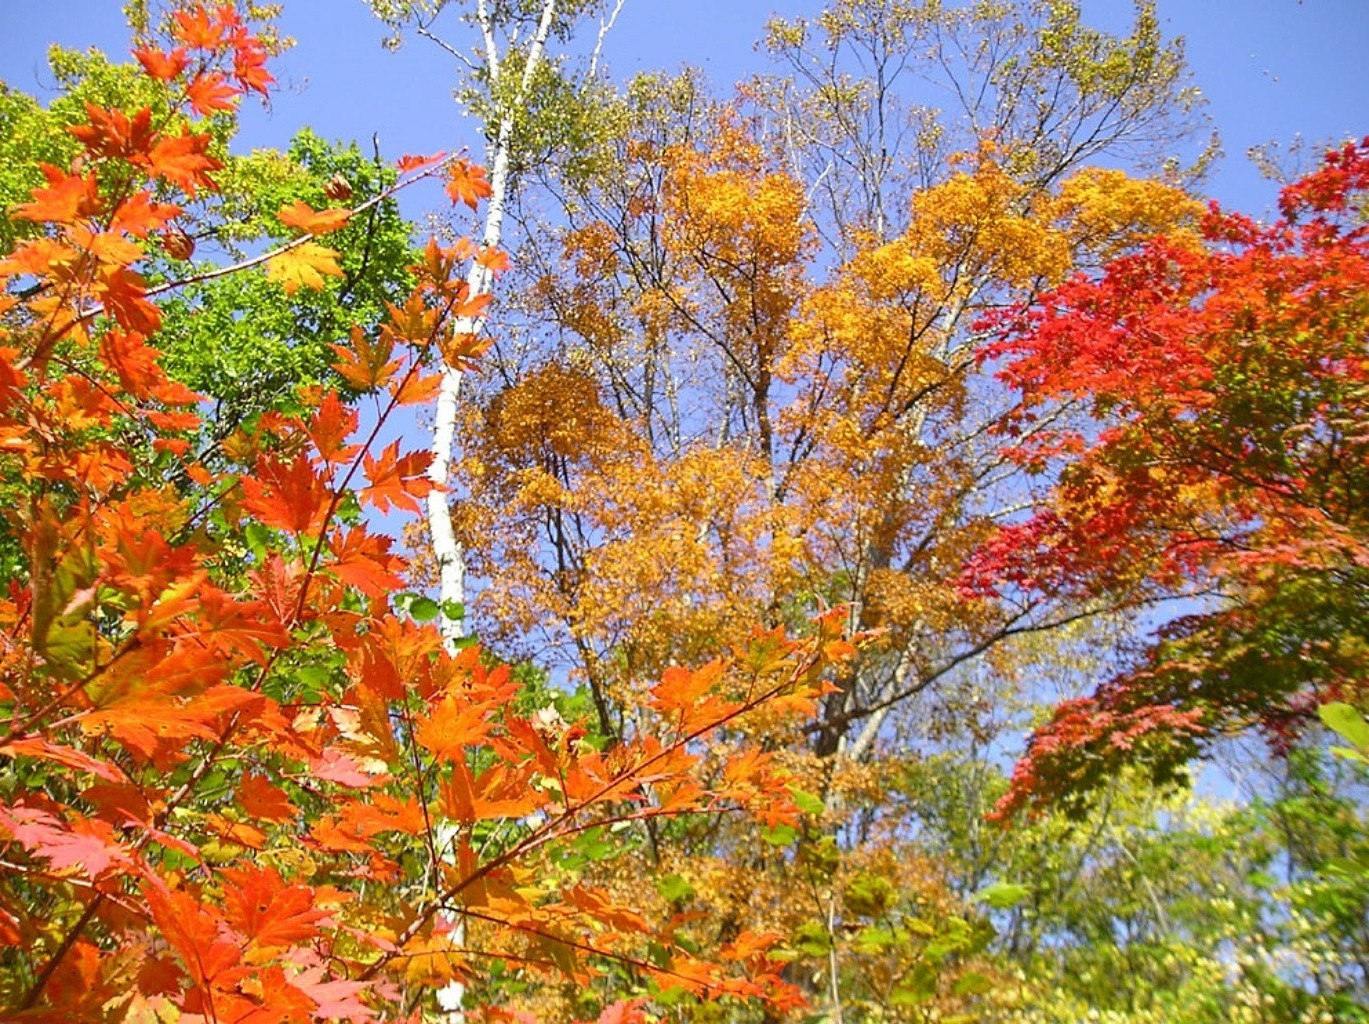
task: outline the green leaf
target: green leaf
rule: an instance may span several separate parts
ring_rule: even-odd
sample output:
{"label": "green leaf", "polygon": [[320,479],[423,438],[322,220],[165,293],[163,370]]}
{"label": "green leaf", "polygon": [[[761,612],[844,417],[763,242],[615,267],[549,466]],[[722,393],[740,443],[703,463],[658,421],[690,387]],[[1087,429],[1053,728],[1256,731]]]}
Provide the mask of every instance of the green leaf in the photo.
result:
{"label": "green leaf", "polygon": [[785,824],[781,824],[761,831],[761,839],[768,844],[777,847],[787,847],[797,840],[799,833],[795,827]]}
{"label": "green leaf", "polygon": [[817,796],[800,789],[791,784],[788,789],[795,804],[802,813],[811,817],[820,817],[826,809],[824,802]]}
{"label": "green leaf", "polygon": [[858,953],[876,955],[883,953],[898,942],[898,937],[894,931],[888,928],[869,926],[861,930],[857,935],[854,941],[854,948]]}
{"label": "green leaf", "polygon": [[957,995],[981,995],[993,989],[993,981],[985,975],[974,971],[970,971],[963,975],[953,986],[953,992]]}
{"label": "green leaf", "polygon": [[695,896],[695,889],[683,876],[676,874],[671,874],[656,880],[655,886],[658,893],[662,898],[672,903],[685,901]]}
{"label": "green leaf", "polygon": [[893,990],[890,996],[890,1004],[897,1007],[911,1007],[921,1005],[936,995],[936,972],[926,964],[917,964],[909,978]]}
{"label": "green leaf", "polygon": [[832,948],[832,939],[825,926],[817,921],[810,920],[800,925],[796,930],[790,943],[794,950],[808,957],[819,957],[828,953]]}
{"label": "green leaf", "polygon": [[1330,702],[1319,707],[1318,714],[1324,724],[1350,743],[1361,752],[1369,753],[1369,725],[1354,707],[1344,702]]}
{"label": "green leaf", "polygon": [[985,887],[977,892],[973,898],[978,901],[986,904],[993,909],[1009,909],[1019,903],[1030,894],[1030,888],[1020,884],[1000,881]]}
{"label": "green leaf", "polygon": [[270,529],[261,523],[250,521],[243,528],[244,538],[255,561],[260,563],[265,561],[267,550],[272,538]]}
{"label": "green leaf", "polygon": [[408,613],[415,622],[423,623],[435,620],[438,616],[440,609],[439,603],[425,596],[418,596],[409,604]]}

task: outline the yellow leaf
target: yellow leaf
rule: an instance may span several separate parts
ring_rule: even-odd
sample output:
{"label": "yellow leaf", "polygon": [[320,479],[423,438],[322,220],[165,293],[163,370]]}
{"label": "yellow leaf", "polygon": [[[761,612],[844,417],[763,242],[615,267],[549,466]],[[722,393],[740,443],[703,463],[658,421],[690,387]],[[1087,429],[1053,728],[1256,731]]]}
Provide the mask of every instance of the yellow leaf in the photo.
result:
{"label": "yellow leaf", "polygon": [[301,286],[320,291],[324,285],[323,275],[342,277],[343,273],[337,262],[337,252],[314,242],[308,241],[270,258],[266,264],[267,279],[279,282],[287,293],[293,295]]}
{"label": "yellow leaf", "polygon": [[312,235],[319,235],[334,231],[346,225],[350,217],[350,211],[340,208],[331,208],[320,211],[316,211],[301,201],[297,201],[281,208],[276,216],[283,226],[295,228]]}

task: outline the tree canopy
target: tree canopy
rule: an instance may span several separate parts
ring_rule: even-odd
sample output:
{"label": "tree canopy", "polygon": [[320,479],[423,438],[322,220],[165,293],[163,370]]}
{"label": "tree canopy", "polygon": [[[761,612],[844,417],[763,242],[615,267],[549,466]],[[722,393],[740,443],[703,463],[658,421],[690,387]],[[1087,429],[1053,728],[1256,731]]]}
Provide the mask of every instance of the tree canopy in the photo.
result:
{"label": "tree canopy", "polygon": [[[0,84],[0,534],[0,1017],[39,1022],[499,1021],[1108,1024],[1369,1021],[1368,707],[1368,141],[1343,143],[1286,183],[1268,220],[1219,207],[1201,192],[1214,145],[1182,50],[1146,1],[1120,31],[1094,29],[1073,0],[962,4],[834,0],[814,16],[776,16],[760,41],[773,70],[721,93],[693,69],[614,81],[601,58],[618,15],[632,1],[369,2],[390,40],[440,47],[484,145],[399,158],[300,128],[282,151],[240,147],[242,104],[269,96],[282,39],[273,4],[130,3],[131,57],[54,50],[55,95],[46,104]],[[401,202],[426,181],[450,200],[420,233]]]}

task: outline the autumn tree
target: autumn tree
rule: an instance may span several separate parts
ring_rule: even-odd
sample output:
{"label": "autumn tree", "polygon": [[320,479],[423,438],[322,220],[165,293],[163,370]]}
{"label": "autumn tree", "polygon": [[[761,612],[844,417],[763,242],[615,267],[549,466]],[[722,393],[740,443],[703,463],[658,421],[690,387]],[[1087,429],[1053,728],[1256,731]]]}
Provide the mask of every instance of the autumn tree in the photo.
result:
{"label": "autumn tree", "polygon": [[966,584],[987,594],[1180,594],[1204,601],[1165,628],[1140,663],[1087,696],[1062,705],[1031,742],[1009,808],[1053,793],[1086,791],[1121,761],[1141,760],[1163,778],[1221,736],[1258,725],[1283,749],[1295,741],[1317,706],[1334,700],[1365,707],[1365,385],[1363,351],[1366,258],[1363,210],[1369,159],[1361,143],[1329,153],[1320,169],[1285,187],[1272,225],[1212,207],[1199,234],[1161,234],[1134,253],[1110,261],[1098,277],[1077,277],[1001,323],[1007,335],[986,350],[1004,380],[1020,390],[1023,402],[1007,425],[1056,420],[1015,445],[1014,458],[1056,480],[1051,504],[1026,520],[1004,528],[975,556]]}
{"label": "autumn tree", "polygon": [[[1171,153],[1192,122],[1181,51],[1161,40],[1153,10],[1142,6],[1130,35],[1113,36],[1084,27],[1073,4],[1020,4],[947,10],[938,5],[839,3],[811,22],[773,25],[768,40],[785,73],[750,84],[731,101],[712,100],[697,75],[638,78],[603,112],[602,123],[622,125],[574,164],[533,167],[549,192],[523,192],[515,215],[537,229],[515,255],[519,315],[496,338],[491,376],[474,393],[463,423],[455,526],[479,585],[472,609],[477,630],[502,650],[532,658],[584,687],[605,737],[631,734],[647,682],[669,665],[731,643],[756,620],[800,626],[814,608],[843,607],[853,628],[882,630],[883,641],[847,667],[804,734],[768,735],[832,808],[820,827],[837,832],[862,812],[878,815],[881,743],[906,726],[929,746],[963,693],[969,664],[994,652],[996,671],[1014,672],[1006,640],[1101,610],[1103,600],[1070,609],[1042,599],[1013,609],[977,601],[958,585],[960,568],[993,523],[1030,499],[1030,487],[989,429],[1012,399],[976,362],[980,317],[1133,247],[1150,234],[1196,223],[1202,208],[1182,190],[1179,165],[1165,181],[1087,165],[1102,158]],[[764,918],[793,933],[785,842],[728,865],[725,830],[647,839],[643,871],[676,870],[679,848],[708,857],[714,892],[698,902],[723,922]],[[937,110],[914,88],[925,75],[944,85]],[[775,881],[756,901],[758,877]]]}
{"label": "autumn tree", "polygon": [[[11,212],[13,245],[0,263],[0,486],[11,509],[5,536],[16,552],[0,607],[0,753],[6,760],[0,821],[0,1002],[7,1018],[58,1021],[381,1019],[420,1012],[426,993],[455,977],[485,976],[489,959],[584,980],[626,963],[657,992],[792,1006],[797,996],[768,955],[778,936],[741,931],[711,959],[690,954],[671,919],[652,920],[568,867],[566,849],[627,824],[691,813],[754,812],[769,827],[792,825],[799,816],[782,764],[755,747],[704,766],[706,736],[749,715],[803,714],[824,691],[829,666],[856,653],[830,615],[809,641],[763,631],[697,670],[674,666],[651,692],[636,731],[605,751],[585,741],[584,728],[520,703],[511,671],[472,646],[452,655],[430,599],[406,594],[406,565],[369,517],[394,510],[416,512],[431,489],[426,456],[376,442],[393,411],[431,401],[445,367],[469,367],[479,343],[465,326],[483,315],[488,299],[467,277],[488,249],[470,241],[429,242],[410,269],[412,292],[392,298],[375,324],[355,322],[316,381],[258,405],[235,430],[216,431],[213,404],[170,375],[156,343],[176,321],[178,301],[209,310],[230,300],[196,288],[239,276],[281,292],[267,307],[347,279],[344,233],[401,186],[437,176],[457,201],[473,200],[474,168],[460,160],[403,158],[395,182],[355,205],[337,183],[317,207],[288,194],[269,212],[270,182],[235,209],[217,181],[232,178],[224,149],[241,98],[271,87],[260,27],[233,5],[185,4],[145,30],[134,53],[143,78],[110,69],[129,107],[89,99],[68,128],[77,152],[41,167],[43,182]],[[231,263],[187,265],[183,224],[222,238],[268,215],[283,241]],[[363,427],[355,396],[376,403]]]}

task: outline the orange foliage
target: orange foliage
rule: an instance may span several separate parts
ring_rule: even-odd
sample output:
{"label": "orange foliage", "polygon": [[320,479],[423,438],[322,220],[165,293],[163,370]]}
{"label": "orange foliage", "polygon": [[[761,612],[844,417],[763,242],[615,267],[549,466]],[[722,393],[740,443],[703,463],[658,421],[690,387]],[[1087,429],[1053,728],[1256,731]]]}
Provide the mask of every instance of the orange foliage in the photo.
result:
{"label": "orange foliage", "polygon": [[[0,992],[5,1015],[40,1021],[167,1019],[183,1013],[221,1021],[373,1020],[410,1005],[415,991],[479,970],[476,954],[506,953],[528,971],[554,971],[584,981],[613,960],[665,989],[794,1005],[798,996],[768,954],[773,936],[743,935],[715,962],[693,956],[676,939],[676,927],[557,866],[554,854],[595,830],[634,828],[682,812],[746,812],[772,825],[798,820],[782,764],[752,749],[705,773],[703,737],[757,710],[792,714],[824,696],[828,659],[847,655],[839,615],[822,620],[810,642],[760,633],[698,670],[675,667],[656,685],[635,733],[600,751],[586,742],[583,726],[517,707],[518,685],[474,646],[450,657],[435,630],[389,603],[408,567],[353,509],[413,509],[430,488],[424,457],[375,443],[389,413],[432,396],[435,363],[474,358],[479,346],[454,326],[482,310],[459,273],[476,247],[429,245],[415,271],[417,288],[372,336],[359,331],[337,348],[339,376],[378,401],[381,415],[365,428],[339,393],[306,389],[295,413],[273,412],[214,452],[201,451],[202,402],[163,373],[153,343],[161,317],[138,267],[181,206],[152,197],[174,187],[182,204],[215,187],[204,126],[179,114],[174,128],[154,127],[145,114],[94,109],[74,133],[85,148],[83,170],[53,169],[20,214],[45,228],[0,262],[0,484],[12,511],[2,539],[19,567],[0,605],[0,755],[7,759],[7,800],[0,812]],[[269,82],[260,47],[229,4],[175,10],[172,51],[144,48],[138,60],[180,111],[203,114]],[[618,418],[591,403],[586,423],[566,422],[565,408],[531,388],[508,400],[499,453],[534,486],[538,469],[572,460],[613,472],[623,458],[604,437]],[[305,237],[255,261],[289,288],[319,286],[333,259],[311,236],[341,225],[348,211],[292,208],[280,217]],[[468,165],[452,176],[459,202],[479,198],[481,175]],[[452,936],[452,915],[464,918],[482,945],[467,951]],[[586,386],[572,374],[550,375],[547,394]],[[631,1002],[608,1012],[632,1020]]]}

